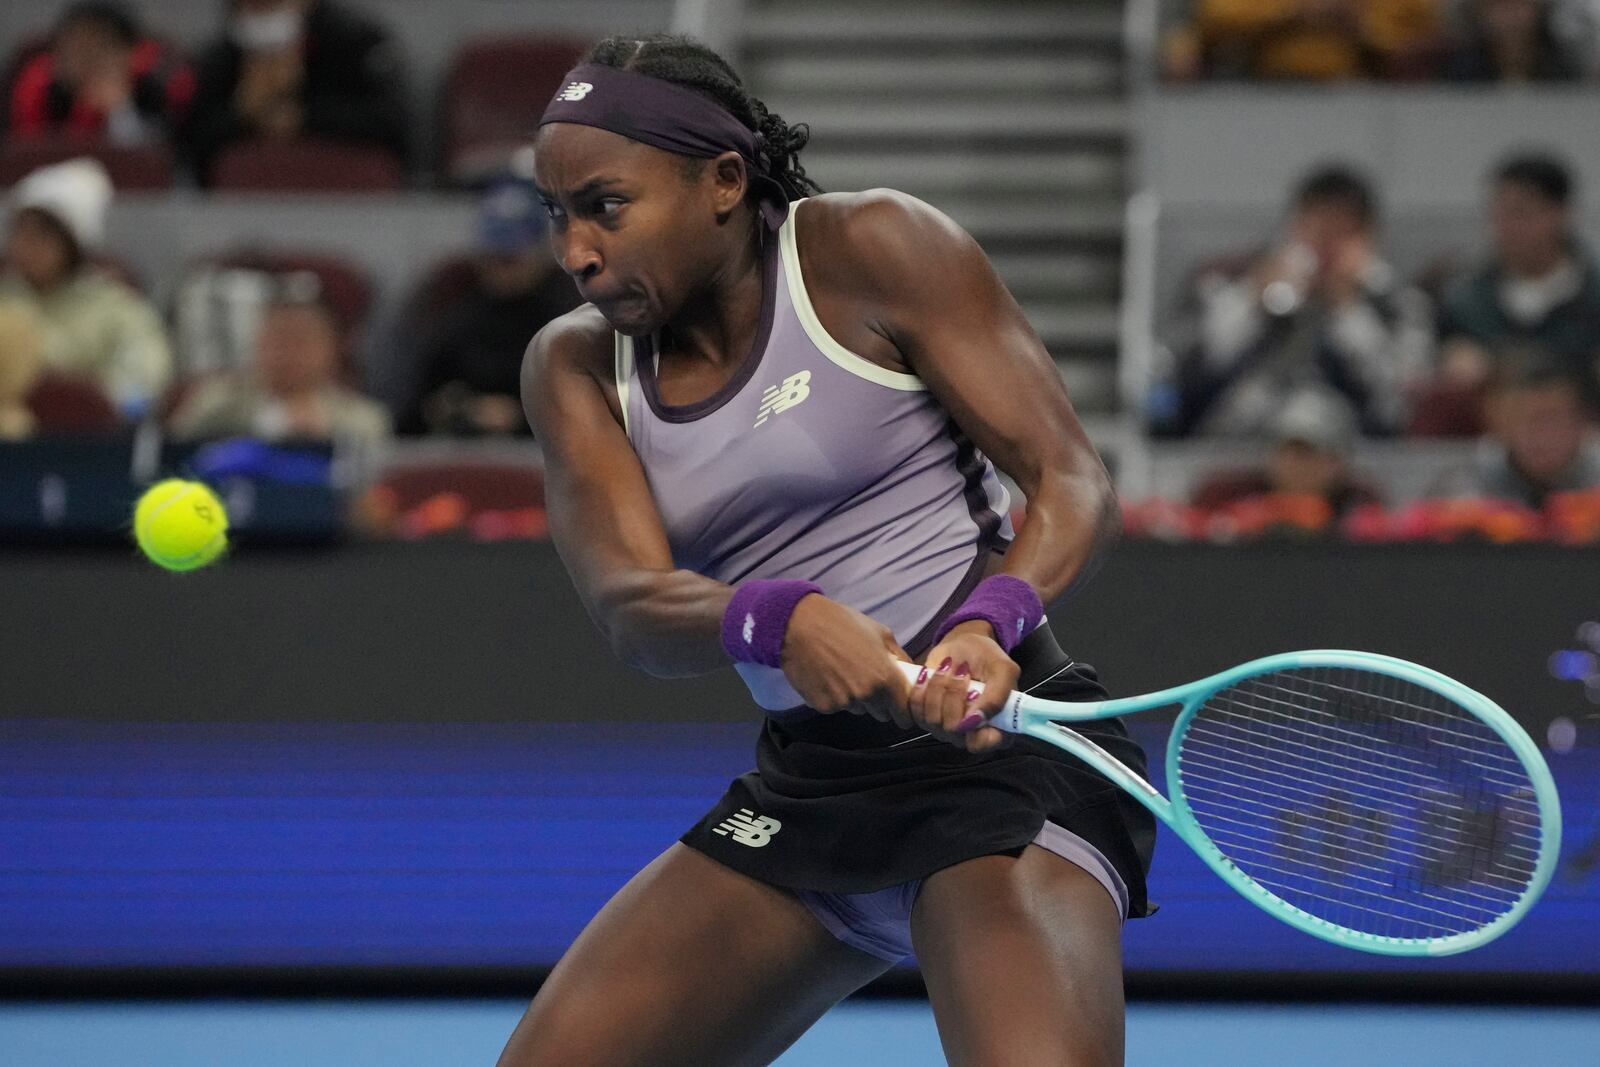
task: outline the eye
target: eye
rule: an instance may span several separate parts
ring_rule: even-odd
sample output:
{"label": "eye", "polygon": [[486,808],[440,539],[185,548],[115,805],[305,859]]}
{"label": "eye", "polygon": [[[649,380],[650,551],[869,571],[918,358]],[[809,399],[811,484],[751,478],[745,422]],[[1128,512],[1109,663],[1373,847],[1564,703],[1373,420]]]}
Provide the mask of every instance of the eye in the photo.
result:
{"label": "eye", "polygon": [[618,214],[627,201],[619,197],[604,197],[598,201],[596,213],[602,216],[613,216]]}
{"label": "eye", "polygon": [[546,211],[548,216],[552,220],[559,220],[564,214],[561,208],[549,201],[540,201]]}

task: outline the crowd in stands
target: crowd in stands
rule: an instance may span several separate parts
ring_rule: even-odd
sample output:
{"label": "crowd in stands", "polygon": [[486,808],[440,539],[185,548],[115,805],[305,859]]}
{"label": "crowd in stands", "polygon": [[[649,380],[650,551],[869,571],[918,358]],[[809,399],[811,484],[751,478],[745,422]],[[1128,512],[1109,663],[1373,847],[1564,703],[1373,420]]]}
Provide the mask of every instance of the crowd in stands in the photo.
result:
{"label": "crowd in stands", "polygon": [[1599,37],[1600,7],[1591,0],[1191,0],[1185,19],[1168,30],[1163,49],[1164,72],[1170,80],[1230,79],[1320,82],[1369,79],[1400,81],[1436,80],[1457,83],[1555,83],[1594,80],[1600,71]]}
{"label": "crowd in stands", "polygon": [[[304,179],[322,158],[337,182],[377,157],[389,188],[422,169],[398,51],[382,25],[336,0],[217,0],[224,31],[195,57],[184,56],[122,3],[95,0],[68,5],[52,28],[16,52],[3,76],[7,102],[1,150],[46,146],[65,158],[28,167],[9,189],[0,272],[0,440],[160,423],[174,439],[381,444],[392,436],[526,437],[518,384],[523,346],[543,324],[578,304],[577,292],[548,255],[544,212],[515,150],[548,93],[521,82],[508,92],[509,70],[557,79],[578,51],[570,42],[470,43],[447,80],[434,173],[481,196],[469,248],[424,272],[387,347],[401,386],[382,403],[359,392],[356,352],[371,300],[363,272],[343,262],[260,249],[234,249],[185,268],[161,309],[103,247],[117,151],[157,146],[176,160],[179,183],[261,189],[262,151],[297,151],[285,173]],[[1261,465],[1211,477],[1182,508],[1133,518],[1133,527],[1202,530],[1219,514],[1227,527],[1376,528],[1384,486],[1353,463],[1361,437],[1452,436],[1480,441],[1472,460],[1431,487],[1435,498],[1490,497],[1536,513],[1600,483],[1589,427],[1600,402],[1600,266],[1575,231],[1576,179],[1556,155],[1526,151],[1502,162],[1488,178],[1488,256],[1465,266],[1445,261],[1409,279],[1386,260],[1380,194],[1358,170],[1321,166],[1293,189],[1280,233],[1265,245],[1218,256],[1195,269],[1182,314],[1165,336],[1173,370],[1150,400],[1154,433],[1260,442]],[[1194,0],[1190,18],[1167,41],[1172,76],[1273,78],[1428,77],[1475,81],[1561,81],[1589,77],[1599,0]],[[467,106],[474,85],[495,106]]]}
{"label": "crowd in stands", "polygon": [[1247,478],[1236,472],[1201,486],[1193,504],[1209,511],[1239,499],[1311,494],[1329,506],[1315,509],[1326,524],[1365,500],[1342,474],[1356,436],[1477,436],[1478,456],[1433,487],[1433,497],[1487,496],[1538,511],[1562,493],[1600,489],[1600,463],[1591,429],[1600,404],[1600,264],[1574,228],[1575,180],[1555,155],[1524,151],[1501,161],[1489,176],[1486,257],[1454,269],[1437,263],[1417,279],[1402,279],[1384,259],[1377,194],[1359,173],[1338,165],[1316,169],[1295,190],[1280,235],[1266,247],[1225,254],[1197,267],[1182,310],[1167,337],[1173,370],[1151,398],[1153,429],[1161,435],[1275,441],[1271,461]]}
{"label": "crowd in stands", "polygon": [[45,167],[28,175],[11,190],[0,282],[0,435],[13,440],[52,430],[117,429],[155,418],[183,439],[243,435],[271,441],[312,440],[380,444],[395,431],[464,437],[527,436],[519,385],[522,351],[540,326],[579,304],[576,289],[548,255],[544,212],[527,177],[509,174],[483,193],[472,250],[443,264],[422,283],[392,357],[412,365],[413,393],[393,411],[354,389],[353,333],[366,311],[365,281],[347,265],[248,252],[195,266],[176,289],[171,326],[146,295],[98,261],[113,190],[103,166],[87,157]]}

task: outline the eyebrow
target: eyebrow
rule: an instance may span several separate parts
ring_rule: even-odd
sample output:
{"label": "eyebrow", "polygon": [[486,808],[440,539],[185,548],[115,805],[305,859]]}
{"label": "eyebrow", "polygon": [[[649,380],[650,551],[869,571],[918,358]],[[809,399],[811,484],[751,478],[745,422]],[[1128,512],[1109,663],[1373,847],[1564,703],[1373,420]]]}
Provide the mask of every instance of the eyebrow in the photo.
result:
{"label": "eyebrow", "polygon": [[[590,180],[569,193],[567,199],[574,201],[592,195],[609,186],[623,183],[623,179],[619,177],[598,177]],[[535,189],[539,196],[547,200],[554,200],[558,198],[536,184]]]}

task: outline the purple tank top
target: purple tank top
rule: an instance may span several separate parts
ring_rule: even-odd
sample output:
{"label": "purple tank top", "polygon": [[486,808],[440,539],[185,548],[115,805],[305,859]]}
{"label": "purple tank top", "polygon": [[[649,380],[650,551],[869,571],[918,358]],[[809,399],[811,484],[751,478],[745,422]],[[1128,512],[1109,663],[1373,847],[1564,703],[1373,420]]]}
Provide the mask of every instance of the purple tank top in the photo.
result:
{"label": "purple tank top", "polygon": [[[760,324],[752,350],[732,379],[712,396],[692,405],[669,406],[658,395],[652,339],[616,336],[615,374],[626,430],[644,469],[677,566],[733,585],[752,578],[804,578],[820,584],[826,595],[885,624],[913,656],[924,650],[939,622],[962,601],[978,581],[991,550],[1010,544],[1009,497],[989,461],[974,447],[917,376],[889,371],[847,350],[828,335],[811,307],[800,268],[794,219],[805,201],[797,201],[768,249]],[[758,705],[769,711],[796,709],[803,702],[778,669],[740,663],[738,668]]]}

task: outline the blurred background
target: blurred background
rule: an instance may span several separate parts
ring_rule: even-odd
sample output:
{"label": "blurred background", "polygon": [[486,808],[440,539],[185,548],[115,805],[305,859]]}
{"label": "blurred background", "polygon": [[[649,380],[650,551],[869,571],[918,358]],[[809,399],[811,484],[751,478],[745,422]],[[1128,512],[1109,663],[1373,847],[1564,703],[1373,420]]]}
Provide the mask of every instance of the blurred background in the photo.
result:
{"label": "blurred background", "polygon": [[[1304,1045],[1295,1063],[1507,1064],[1542,1050],[1600,1056],[1600,343],[1600,10],[1597,0],[785,0],[127,0],[0,4],[0,188],[5,191],[0,339],[0,1061],[10,1064],[143,1063],[491,1063],[539,978],[608,895],[695,820],[749,760],[756,723],[733,675],[663,683],[625,672],[598,640],[545,536],[541,463],[517,399],[521,352],[534,331],[577,301],[549,254],[526,143],[545,102],[588,43],[613,32],[689,31],[725,51],[772,110],[813,129],[802,163],[826,190],[895,186],[928,200],[975,234],[1050,351],[1124,498],[1125,540],[1080,597],[1050,613],[1061,641],[1123,695],[1179,683],[1269,652],[1305,647],[1368,648],[1428,663],[1500,701],[1547,751],[1568,820],[1561,871],[1540,906],[1508,937],[1469,955],[1409,964],[1337,951],[1259,915],[1169,839],[1151,877],[1160,915],[1127,928],[1130,1063],[1284,1063],[1279,1033]],[[134,498],[172,474],[209,481],[230,505],[236,548],[215,568],[175,578],[136,558],[127,531]],[[909,966],[827,1020],[782,1063],[938,1063],[931,1023]],[[1373,1053],[1379,1035],[1427,1035],[1402,1052]]]}

